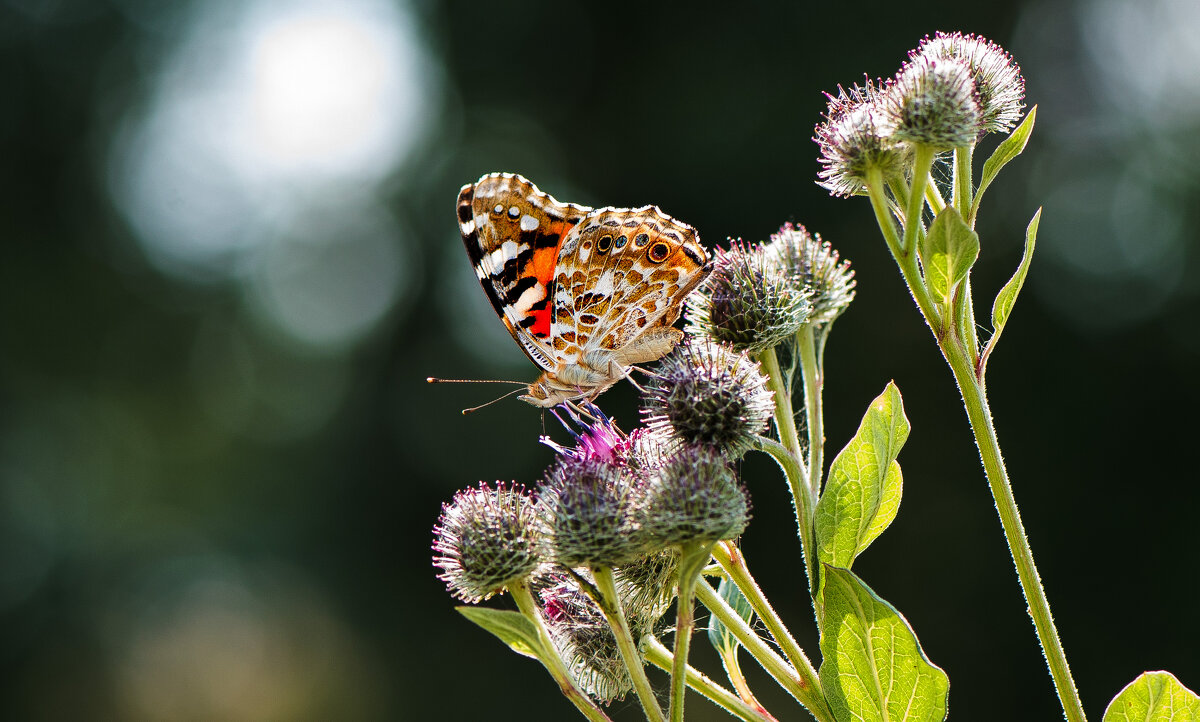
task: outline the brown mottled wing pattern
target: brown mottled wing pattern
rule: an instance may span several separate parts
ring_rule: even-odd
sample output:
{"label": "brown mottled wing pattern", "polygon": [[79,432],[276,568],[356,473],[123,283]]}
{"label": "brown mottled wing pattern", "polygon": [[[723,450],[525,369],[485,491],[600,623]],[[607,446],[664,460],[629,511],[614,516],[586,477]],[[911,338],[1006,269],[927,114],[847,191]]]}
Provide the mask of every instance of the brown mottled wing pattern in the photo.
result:
{"label": "brown mottled wing pattern", "polygon": [[519,175],[494,172],[462,188],[458,197],[457,212],[464,245],[486,295],[512,335],[529,357],[543,369],[551,371],[558,367],[552,344],[552,289],[561,245],[573,227],[592,210],[587,207],[559,202]]}
{"label": "brown mottled wing pattern", "polygon": [[707,255],[692,227],[674,219],[651,205],[636,209],[601,208],[588,214],[568,235],[559,251],[558,270],[554,283],[554,310],[551,336],[556,356],[572,360],[596,349],[618,350],[631,343],[649,329],[671,325],[678,317],[682,301],[707,275]]}

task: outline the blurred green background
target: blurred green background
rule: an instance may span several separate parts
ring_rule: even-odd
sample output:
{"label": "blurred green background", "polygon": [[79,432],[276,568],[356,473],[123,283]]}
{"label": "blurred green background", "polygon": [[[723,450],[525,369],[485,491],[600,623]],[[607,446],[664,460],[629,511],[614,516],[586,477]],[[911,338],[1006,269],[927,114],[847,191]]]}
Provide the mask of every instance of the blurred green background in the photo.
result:
{"label": "blurred green background", "polygon": [[[896,523],[855,568],[912,622],[930,658],[948,671],[955,720],[1060,719],[954,386],[879,239],[866,201],[833,199],[815,185],[816,149],[810,138],[827,90],[893,72],[926,32],[974,31],[1002,43],[1022,64],[1039,121],[1031,145],[990,190],[981,215],[982,256],[975,275],[981,315],[1017,264],[1024,225],[1045,205],[1034,269],[990,368],[992,403],[1015,488],[1081,694],[1092,717],[1141,670],[1166,668],[1200,688],[1195,581],[1200,572],[1195,520],[1200,291],[1196,222],[1200,184],[1200,5],[1182,0],[1057,0],[999,3],[631,3],[539,2],[0,0],[0,677],[0,717],[17,720],[561,720],[575,715],[542,670],[459,617],[430,564],[430,528],[453,491],[484,478],[534,483],[552,456],[536,436],[563,432],[515,399],[463,418],[458,411],[499,394],[493,386],[426,386],[425,376],[532,379],[536,373],[494,318],[463,255],[452,207],[458,187],[494,169],[521,172],[560,199],[595,205],[655,205],[696,226],[710,247],[730,236],[761,240],[785,221],[802,222],[831,241],[858,269],[859,297],[836,327],[827,356],[827,434],[833,452],[850,437],[867,402],[895,378],[914,430],[902,455],[907,493]],[[757,574],[808,650],[816,649],[785,489],[770,463],[752,457],[743,467],[757,515],[743,542]],[[637,423],[634,393],[624,384],[602,398],[625,429]],[[761,697],[785,720],[806,718],[764,682]],[[729,719],[697,699],[688,719]],[[615,719],[639,719],[633,698],[612,706]]]}

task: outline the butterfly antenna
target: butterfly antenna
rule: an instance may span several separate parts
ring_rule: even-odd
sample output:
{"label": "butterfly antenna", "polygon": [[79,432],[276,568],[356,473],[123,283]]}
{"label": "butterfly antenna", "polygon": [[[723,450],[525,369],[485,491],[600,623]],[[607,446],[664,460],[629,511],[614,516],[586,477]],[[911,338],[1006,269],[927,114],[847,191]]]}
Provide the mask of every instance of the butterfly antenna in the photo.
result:
{"label": "butterfly antenna", "polygon": [[518,388],[497,398],[475,407],[463,409],[461,413],[465,415],[483,408],[520,392],[522,387],[528,387],[524,382],[508,380],[488,379],[446,379],[434,377],[427,377],[426,381],[431,384],[440,383],[502,383],[517,384]]}
{"label": "butterfly antenna", "polygon": [[461,413],[464,415],[477,411],[509,397],[522,391],[524,389],[518,388],[497,398],[475,407],[463,409]]}
{"label": "butterfly antenna", "polygon": [[426,381],[431,384],[446,383],[505,383],[523,385],[528,385],[524,382],[511,380],[487,379],[449,379],[434,377],[427,377]]}

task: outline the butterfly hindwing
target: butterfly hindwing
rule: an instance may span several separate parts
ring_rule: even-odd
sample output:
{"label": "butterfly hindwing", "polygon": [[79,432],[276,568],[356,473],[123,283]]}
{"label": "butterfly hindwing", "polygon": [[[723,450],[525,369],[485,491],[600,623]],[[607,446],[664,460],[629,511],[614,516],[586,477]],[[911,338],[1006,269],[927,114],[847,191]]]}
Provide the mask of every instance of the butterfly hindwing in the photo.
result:
{"label": "butterfly hindwing", "polygon": [[590,214],[576,226],[560,251],[555,288],[555,346],[560,338],[578,345],[580,349],[622,349],[651,327],[671,325],[678,317],[683,298],[704,279],[707,256],[693,228],[664,214],[655,206],[632,209],[603,208]]}

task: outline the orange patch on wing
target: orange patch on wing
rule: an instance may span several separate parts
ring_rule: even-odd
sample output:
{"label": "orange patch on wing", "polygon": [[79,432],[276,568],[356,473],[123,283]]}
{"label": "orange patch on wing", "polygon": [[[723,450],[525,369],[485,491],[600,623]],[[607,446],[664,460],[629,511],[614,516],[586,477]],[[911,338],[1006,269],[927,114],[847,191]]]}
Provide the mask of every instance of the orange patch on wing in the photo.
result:
{"label": "orange patch on wing", "polygon": [[[558,256],[563,240],[574,224],[562,221],[547,224],[547,228],[539,229],[545,235],[555,234],[559,237],[556,245],[535,248],[529,267],[538,282],[546,291],[549,296],[556,269]],[[535,319],[528,332],[539,338],[549,338],[551,329],[553,298],[547,297],[544,307],[528,312]]]}

